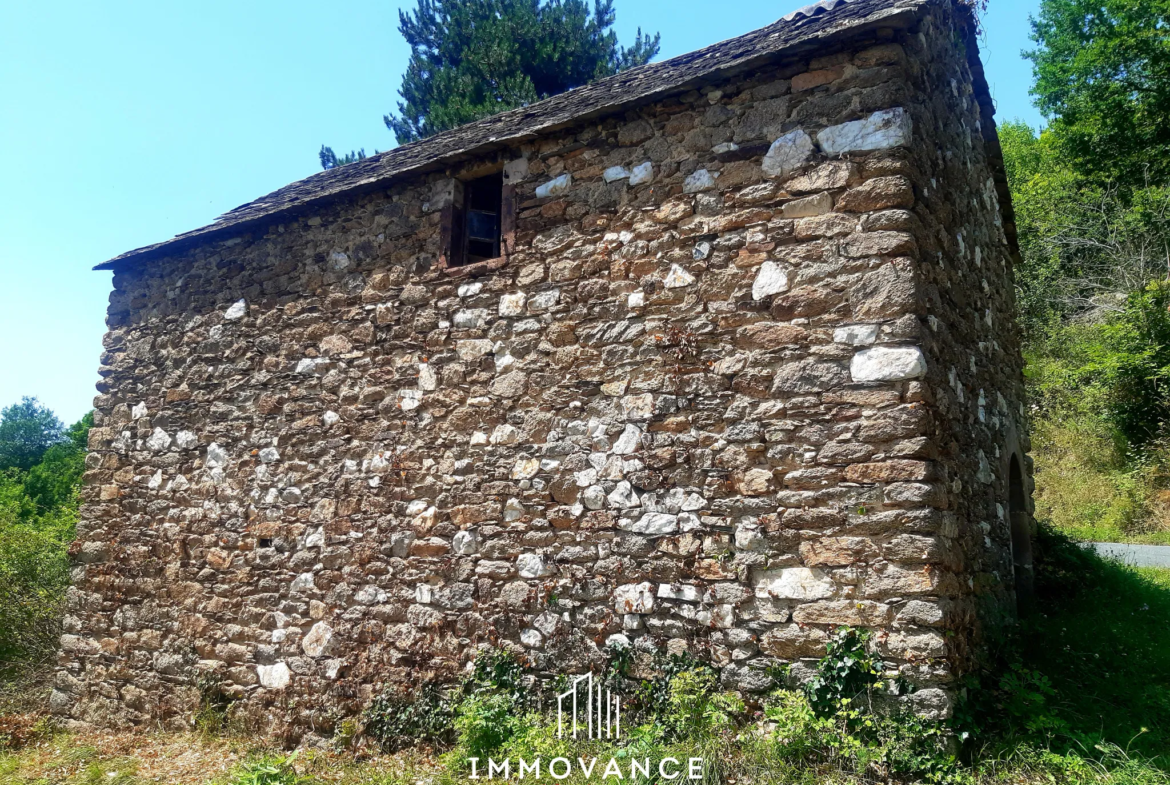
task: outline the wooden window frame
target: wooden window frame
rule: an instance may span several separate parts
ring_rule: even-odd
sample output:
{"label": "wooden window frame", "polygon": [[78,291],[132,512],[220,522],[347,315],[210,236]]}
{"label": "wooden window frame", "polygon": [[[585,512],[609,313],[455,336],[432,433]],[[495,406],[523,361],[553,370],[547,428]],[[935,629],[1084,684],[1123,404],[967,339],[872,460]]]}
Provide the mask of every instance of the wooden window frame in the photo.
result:
{"label": "wooden window frame", "polygon": [[[501,268],[507,264],[515,249],[516,207],[516,189],[513,183],[508,182],[506,173],[501,190],[500,236],[500,256],[468,264],[452,264],[462,254],[465,243],[466,221],[464,206],[463,180],[454,179],[451,200],[441,211],[440,230],[440,267],[449,277],[468,277],[484,274]],[[477,174],[483,176],[491,172]]]}

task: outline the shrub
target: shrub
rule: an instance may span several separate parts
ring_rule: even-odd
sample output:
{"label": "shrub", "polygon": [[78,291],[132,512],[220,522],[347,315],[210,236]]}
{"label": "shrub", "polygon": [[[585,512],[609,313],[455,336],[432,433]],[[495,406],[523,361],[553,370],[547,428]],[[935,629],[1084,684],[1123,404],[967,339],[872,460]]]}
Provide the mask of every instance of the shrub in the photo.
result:
{"label": "shrub", "polygon": [[13,521],[0,510],[0,675],[20,668],[22,664],[35,664],[49,659],[55,649],[59,635],[59,622],[65,590],[69,582],[69,567],[66,550],[72,535],[72,521],[62,525],[59,530],[42,530]]}
{"label": "shrub", "polygon": [[241,764],[233,772],[230,779],[230,785],[309,785],[313,782],[312,778],[298,774],[294,766],[297,753],[287,757],[275,756],[267,756]]}
{"label": "shrub", "polygon": [[453,704],[435,683],[428,682],[412,694],[388,690],[374,700],[364,713],[365,733],[375,739],[386,749],[395,749],[415,741],[445,742],[451,739],[455,713]]}

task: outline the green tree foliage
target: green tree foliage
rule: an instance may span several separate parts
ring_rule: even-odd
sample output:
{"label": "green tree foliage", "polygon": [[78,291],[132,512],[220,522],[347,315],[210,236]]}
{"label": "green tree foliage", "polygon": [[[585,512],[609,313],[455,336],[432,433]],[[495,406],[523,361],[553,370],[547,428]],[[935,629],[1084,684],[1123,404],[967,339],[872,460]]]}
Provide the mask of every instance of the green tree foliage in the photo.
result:
{"label": "green tree foliage", "polygon": [[323,144],[318,156],[323,170],[328,170],[367,158],[364,148],[338,156],[331,147],[324,145]]}
{"label": "green tree foliage", "polygon": [[1100,184],[1076,170],[1064,152],[1059,130],[1048,129],[1038,134],[1018,120],[1001,125],[999,132],[1012,197],[1024,266],[1016,271],[1020,306],[1026,330],[1032,331],[1050,324],[1055,319],[1083,316],[1087,311],[1119,311],[1127,295],[1170,273],[1170,189],[1154,185],[1128,189],[1115,183]]}
{"label": "green tree foliage", "polygon": [[1066,419],[1101,418],[1114,428],[1127,446],[1139,450],[1165,436],[1170,416],[1170,283],[1155,280],[1142,290],[1130,293],[1119,313],[1111,313],[1096,322],[1067,324],[1049,331],[1047,338],[1030,358],[1029,371],[1034,405],[1045,415]]}
{"label": "green tree foliage", "polygon": [[27,470],[40,461],[48,449],[64,440],[64,427],[52,412],[39,404],[35,398],[24,397],[20,403],[14,404],[0,411],[0,470],[13,469]]}
{"label": "green tree foliage", "polygon": [[612,27],[615,17],[612,0],[595,0],[591,10],[585,0],[421,0],[413,14],[400,13],[399,29],[413,52],[401,86],[397,115],[386,115],[384,120],[401,145],[509,109],[515,108],[649,61],[659,51],[659,35],[644,36],[639,28],[632,47],[620,47]]}
{"label": "green tree foliage", "polygon": [[1026,54],[1033,61],[1035,81],[1032,91],[1077,170],[1101,182],[1110,182],[1131,187],[1166,183],[1170,177],[1170,0],[1042,0],[1039,16],[1032,20],[1036,49]]}
{"label": "green tree foliage", "polygon": [[69,580],[68,547],[74,538],[78,506],[78,491],[83,473],[88,433],[93,421],[92,413],[68,429],[63,429],[55,415],[29,398],[4,410],[0,431],[0,453],[8,461],[0,472],[0,677],[48,658],[56,645],[62,599]]}

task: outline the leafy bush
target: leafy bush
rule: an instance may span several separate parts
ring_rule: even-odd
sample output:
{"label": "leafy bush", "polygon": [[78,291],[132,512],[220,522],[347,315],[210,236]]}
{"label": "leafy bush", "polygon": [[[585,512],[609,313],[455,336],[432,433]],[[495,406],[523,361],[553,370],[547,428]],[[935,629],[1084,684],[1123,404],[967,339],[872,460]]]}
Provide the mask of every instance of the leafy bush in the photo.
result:
{"label": "leafy bush", "polygon": [[85,445],[92,420],[91,414],[66,431],[53,415],[30,398],[0,413],[0,679],[11,680],[50,660],[57,644],[64,592],[70,582],[67,550],[74,537],[79,503],[77,491],[84,468]]}
{"label": "leafy bush", "polygon": [[294,766],[295,754],[286,757],[276,756],[266,756],[240,765],[233,772],[230,779],[230,785],[311,785],[313,778],[298,774]]}
{"label": "leafy bush", "polygon": [[375,739],[386,749],[394,749],[415,741],[445,742],[450,740],[455,716],[454,707],[451,701],[435,683],[427,683],[414,693],[403,693],[399,691],[388,690],[374,700],[364,713],[365,733]]}
{"label": "leafy bush", "polygon": [[66,551],[73,534],[73,516],[65,516],[42,528],[20,523],[0,509],[0,676],[24,664],[46,661],[55,649],[59,633],[59,622],[65,590],[69,581],[69,566]]}

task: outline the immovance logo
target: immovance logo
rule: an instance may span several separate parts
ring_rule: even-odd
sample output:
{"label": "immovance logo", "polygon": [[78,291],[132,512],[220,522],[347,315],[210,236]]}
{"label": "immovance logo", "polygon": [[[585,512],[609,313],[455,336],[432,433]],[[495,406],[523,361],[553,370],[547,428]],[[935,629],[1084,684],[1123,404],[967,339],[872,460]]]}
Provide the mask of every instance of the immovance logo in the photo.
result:
{"label": "immovance logo", "polygon": [[[506,780],[564,780],[576,771],[586,780],[603,780],[650,779],[654,771],[662,781],[703,779],[704,760],[700,757],[679,758],[667,757],[655,761],[650,758],[611,757],[599,766],[599,757],[592,756],[587,758],[555,757],[546,761],[541,759],[509,758],[499,761],[488,758],[484,773],[481,758],[468,758],[471,779]],[[572,678],[570,689],[557,696],[557,738],[566,739],[617,740],[621,738],[622,705],[620,697],[594,680],[593,673]]]}
{"label": "immovance logo", "polygon": [[[564,712],[567,699],[571,698],[571,738],[578,738],[579,727],[578,721],[579,707],[583,712],[585,717],[582,724],[587,726],[589,739],[620,739],[620,720],[621,708],[620,697],[613,694],[601,684],[597,684],[595,693],[593,674],[589,673],[573,680],[571,688],[557,697],[558,705],[558,715],[557,734],[558,738],[564,738],[565,730]],[[585,699],[579,702],[578,697],[583,690]]]}

